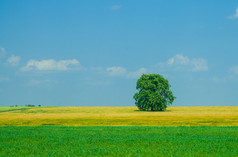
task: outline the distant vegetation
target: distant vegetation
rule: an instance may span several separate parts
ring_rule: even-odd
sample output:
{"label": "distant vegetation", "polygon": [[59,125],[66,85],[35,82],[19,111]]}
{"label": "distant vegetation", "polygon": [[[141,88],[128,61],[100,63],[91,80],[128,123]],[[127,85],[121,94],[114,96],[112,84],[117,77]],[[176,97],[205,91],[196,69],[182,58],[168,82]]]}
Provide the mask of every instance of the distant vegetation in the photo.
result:
{"label": "distant vegetation", "polygon": [[37,105],[27,104],[26,107],[41,107],[41,105]]}
{"label": "distant vegetation", "polygon": [[[24,112],[28,109],[35,108],[36,106],[34,105],[28,104],[24,106],[13,105],[15,106],[5,107],[0,107],[0,112],[7,112],[16,111],[20,111]],[[41,105],[39,105],[36,107],[41,107]]]}
{"label": "distant vegetation", "polygon": [[35,105],[29,104],[27,104],[26,107],[35,107]]}
{"label": "distant vegetation", "polygon": [[[25,105],[25,107],[41,107],[41,105],[36,105],[29,104]],[[9,107],[20,107],[17,105],[12,105]]]}
{"label": "distant vegetation", "polygon": [[46,126],[40,126],[36,127],[0,127],[0,152],[1,156],[215,156],[223,157],[232,156],[238,156],[238,127],[105,127],[101,126],[93,127],[68,127]]}

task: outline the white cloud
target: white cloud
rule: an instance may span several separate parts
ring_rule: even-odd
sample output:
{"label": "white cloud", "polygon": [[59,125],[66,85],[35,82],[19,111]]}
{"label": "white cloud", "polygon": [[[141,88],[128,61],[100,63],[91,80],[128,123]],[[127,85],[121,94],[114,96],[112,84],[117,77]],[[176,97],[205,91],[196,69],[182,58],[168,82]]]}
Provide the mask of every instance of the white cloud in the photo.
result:
{"label": "white cloud", "polygon": [[111,8],[111,10],[118,10],[122,8],[122,6],[120,5],[113,5]]}
{"label": "white cloud", "polygon": [[0,59],[5,57],[6,53],[4,48],[0,46]]}
{"label": "white cloud", "polygon": [[7,61],[10,65],[15,66],[17,66],[18,65],[20,61],[20,57],[19,56],[11,55],[11,57],[9,57]]}
{"label": "white cloud", "polygon": [[110,67],[105,70],[109,72],[109,75],[114,76],[122,76],[126,74],[127,70],[125,68],[119,66],[115,67]]}
{"label": "white cloud", "polygon": [[238,76],[237,78],[238,74],[238,65],[231,67],[228,71],[229,74],[228,74],[223,77],[219,77],[215,76],[211,79],[215,82],[218,83],[225,83],[233,81],[237,82],[238,80]]}
{"label": "white cloud", "polygon": [[238,75],[238,65],[236,66],[231,67],[229,71],[233,74]]}
{"label": "white cloud", "polygon": [[108,72],[110,76],[122,76],[129,79],[134,79],[139,78],[142,74],[146,73],[147,69],[145,68],[141,68],[136,71],[132,72],[128,72],[125,68],[119,66],[116,66],[112,67],[106,68],[106,72]]}
{"label": "white cloud", "polygon": [[197,58],[199,59],[192,59],[191,62],[192,69],[190,70],[195,72],[198,71],[207,71],[208,70],[208,66],[206,60],[202,58]]}
{"label": "white cloud", "polygon": [[235,19],[233,18],[238,18],[238,8],[236,8],[235,14],[228,17],[228,18]]}
{"label": "white cloud", "polygon": [[178,54],[173,57],[169,59],[168,60],[166,63],[159,63],[158,65],[161,69],[165,69],[172,68],[174,70],[182,70],[195,71],[193,72],[200,71],[206,71],[208,70],[208,66],[206,60],[202,58],[196,58],[190,59],[184,55]]}
{"label": "white cloud", "polygon": [[106,72],[104,68],[102,67],[92,67],[89,69],[99,74],[105,74]]}
{"label": "white cloud", "polygon": [[21,68],[22,71],[30,71],[34,70],[39,71],[65,71],[70,70],[73,68],[70,66],[79,66],[80,64],[78,60],[76,59],[69,60],[65,60],[55,61],[54,59],[44,60],[39,61],[35,60],[32,59],[27,62],[27,65]]}
{"label": "white cloud", "polygon": [[142,74],[146,73],[147,70],[144,68],[140,68],[140,69],[134,72],[130,72],[127,74],[127,78],[139,78]]}
{"label": "white cloud", "polygon": [[[17,66],[19,63],[21,59],[19,56],[11,55],[5,62],[4,60],[5,63],[4,64],[13,66]],[[7,52],[6,54],[5,48],[4,48],[0,46],[0,60],[3,58],[5,61],[5,57],[7,56]]]}
{"label": "white cloud", "polygon": [[187,65],[189,62],[190,61],[188,57],[178,54],[177,55],[169,59],[167,62],[168,65]]}

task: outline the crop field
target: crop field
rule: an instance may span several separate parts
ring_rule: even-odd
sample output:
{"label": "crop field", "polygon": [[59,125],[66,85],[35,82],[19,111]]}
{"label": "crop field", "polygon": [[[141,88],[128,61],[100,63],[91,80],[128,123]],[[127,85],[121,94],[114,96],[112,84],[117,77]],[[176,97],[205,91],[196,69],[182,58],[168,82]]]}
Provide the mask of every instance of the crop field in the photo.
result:
{"label": "crop field", "polygon": [[238,156],[238,127],[148,127],[142,126],[138,127],[126,126],[97,126],[77,127],[55,126],[44,126],[28,127],[30,126],[20,127],[7,126],[5,127],[0,127],[0,156],[227,156]]}
{"label": "crop field", "polygon": [[0,110],[0,156],[82,156],[234,156],[238,156],[238,107],[169,107],[165,112],[156,112],[138,111],[136,107],[27,107],[2,107]]}
{"label": "crop field", "polygon": [[[135,107],[39,107],[24,109],[19,108],[12,111],[10,109],[12,108],[4,108],[5,111],[10,110],[7,112],[0,112],[0,126],[31,126],[48,125],[71,126],[238,126],[238,106],[235,107],[168,107],[166,111],[162,112],[156,112],[140,111]],[[0,109],[0,111],[4,109]]]}

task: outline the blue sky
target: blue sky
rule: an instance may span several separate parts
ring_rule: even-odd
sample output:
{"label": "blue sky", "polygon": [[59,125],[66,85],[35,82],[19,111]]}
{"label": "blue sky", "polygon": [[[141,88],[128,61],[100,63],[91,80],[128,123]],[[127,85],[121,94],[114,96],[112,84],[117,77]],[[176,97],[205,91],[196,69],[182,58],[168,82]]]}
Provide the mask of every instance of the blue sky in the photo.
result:
{"label": "blue sky", "polygon": [[133,96],[136,91],[136,81],[142,73],[159,73],[169,80],[173,93],[177,97],[172,106],[237,106],[238,89],[238,0],[224,1],[207,0],[193,1],[184,0],[176,1],[153,0],[149,1],[140,0],[136,1],[117,0],[89,1],[37,0],[33,1],[1,0],[0,5],[0,106],[20,105],[31,104],[49,106],[134,106]]}

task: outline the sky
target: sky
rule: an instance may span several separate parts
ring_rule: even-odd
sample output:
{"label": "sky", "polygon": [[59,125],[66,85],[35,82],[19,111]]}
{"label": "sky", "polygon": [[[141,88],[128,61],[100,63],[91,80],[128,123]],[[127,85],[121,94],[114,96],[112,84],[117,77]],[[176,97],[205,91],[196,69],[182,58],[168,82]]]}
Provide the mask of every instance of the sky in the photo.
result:
{"label": "sky", "polygon": [[172,106],[237,106],[238,92],[238,0],[225,1],[205,0],[194,1],[184,0],[152,0],[148,1],[142,0],[133,1],[129,0],[94,0],[90,1],[84,0],[0,0],[0,106],[10,106],[15,105],[22,106],[29,104],[48,106],[135,106],[133,96],[136,91],[136,81],[141,75],[154,73],[162,75],[171,83],[171,90],[176,97]]}

